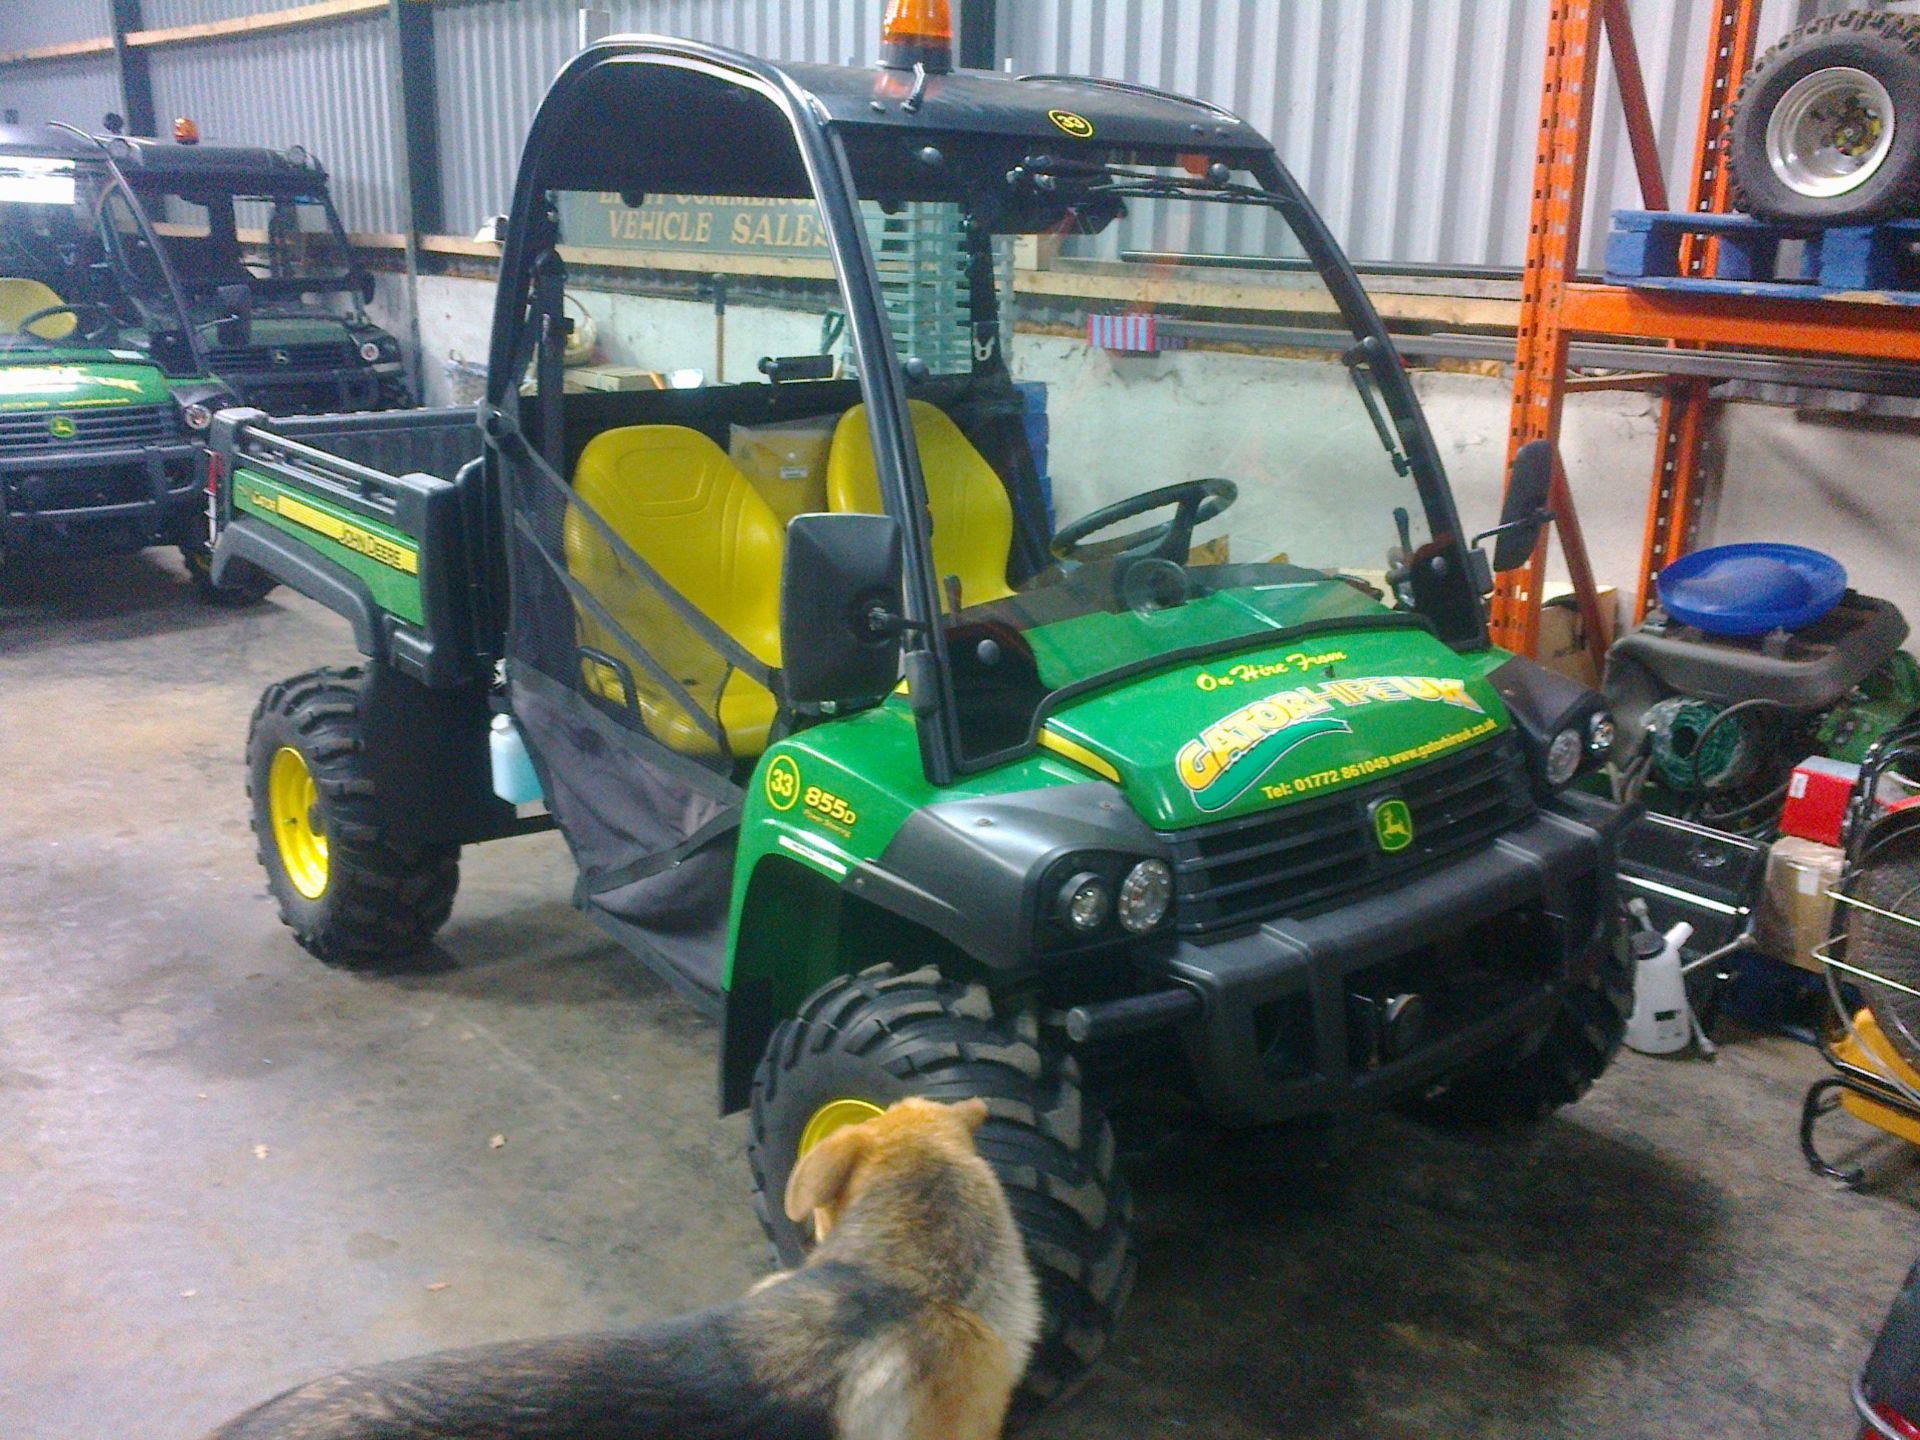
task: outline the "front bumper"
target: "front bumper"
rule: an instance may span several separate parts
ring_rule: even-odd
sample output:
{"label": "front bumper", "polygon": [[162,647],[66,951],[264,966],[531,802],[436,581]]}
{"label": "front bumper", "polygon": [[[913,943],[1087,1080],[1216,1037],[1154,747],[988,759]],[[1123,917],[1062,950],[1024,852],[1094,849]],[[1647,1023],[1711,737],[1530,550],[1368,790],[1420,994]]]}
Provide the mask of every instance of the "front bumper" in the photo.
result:
{"label": "front bumper", "polygon": [[65,453],[0,458],[0,553],[97,554],[134,550],[153,544],[184,542],[203,503],[204,471],[198,459],[205,453],[197,443],[184,440],[165,444],[77,450]]}
{"label": "front bumper", "polygon": [[[1410,881],[1305,918],[1277,918],[1246,934],[1210,943],[1182,940],[1168,965],[1168,976],[1201,993],[1205,1010],[1180,1031],[1202,1100],[1212,1117],[1226,1124],[1255,1125],[1376,1105],[1500,1053],[1520,1053],[1543,1036],[1569,987],[1590,981],[1615,936],[1615,836],[1631,813],[1587,797],[1569,794],[1474,852]],[[1384,1047],[1375,1017],[1393,993],[1419,992],[1430,1019],[1424,1033]]]}

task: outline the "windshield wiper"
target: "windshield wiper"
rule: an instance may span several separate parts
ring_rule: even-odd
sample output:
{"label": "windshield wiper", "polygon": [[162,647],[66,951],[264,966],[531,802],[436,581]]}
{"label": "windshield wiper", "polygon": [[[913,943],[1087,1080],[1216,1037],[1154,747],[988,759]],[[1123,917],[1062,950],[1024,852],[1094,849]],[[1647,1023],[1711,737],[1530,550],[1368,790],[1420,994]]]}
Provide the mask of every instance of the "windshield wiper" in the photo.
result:
{"label": "windshield wiper", "polygon": [[1411,464],[1399,447],[1396,438],[1379,406],[1373,364],[1380,348],[1376,339],[1370,335],[1343,353],[1342,360],[1365,408],[1374,428],[1398,475],[1407,477],[1411,472]]}

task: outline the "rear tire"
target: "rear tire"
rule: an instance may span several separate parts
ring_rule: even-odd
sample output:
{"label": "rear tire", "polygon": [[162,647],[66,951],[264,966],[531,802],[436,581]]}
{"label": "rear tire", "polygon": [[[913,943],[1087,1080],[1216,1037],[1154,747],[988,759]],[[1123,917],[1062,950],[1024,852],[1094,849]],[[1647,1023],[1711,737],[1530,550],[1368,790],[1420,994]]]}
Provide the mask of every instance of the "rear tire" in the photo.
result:
{"label": "rear tire", "polygon": [[1755,62],[1743,80],[1731,118],[1727,143],[1733,205],[1740,210],[1770,221],[1849,225],[1920,214],[1920,16],[1854,11],[1817,19],[1786,36]]}
{"label": "rear tire", "polygon": [[1537,1120],[1580,1099],[1611,1063],[1621,1046],[1632,1004],[1632,973],[1620,947],[1609,944],[1594,979],[1569,990],[1539,1046],[1516,1060],[1452,1077],[1413,1101],[1407,1108],[1424,1117],[1452,1121]]}
{"label": "rear tire", "polygon": [[949,1102],[979,1095],[991,1109],[978,1146],[1001,1180],[1040,1285],[1045,1320],[1015,1405],[1015,1414],[1028,1413],[1075,1386],[1110,1339],[1135,1278],[1130,1201],[1116,1164],[1113,1133],[1103,1114],[1083,1101],[1076,1062],[1044,1046],[1032,1017],[997,1015],[986,988],[946,979],[932,966],[905,973],[884,964],[828,983],[776,1029],[756,1075],[752,1093],[749,1149],[758,1215],[782,1264],[798,1265],[809,1242],[782,1209],[785,1187],[809,1122],[831,1104],[853,1100],[881,1108],[911,1094]]}
{"label": "rear tire", "polygon": [[364,745],[360,710],[362,669],[318,669],[268,687],[254,712],[248,739],[248,789],[258,853],[281,916],[303,948],[328,963],[374,968],[390,965],[423,950],[448,917],[458,884],[458,846],[406,846],[389,838]]}

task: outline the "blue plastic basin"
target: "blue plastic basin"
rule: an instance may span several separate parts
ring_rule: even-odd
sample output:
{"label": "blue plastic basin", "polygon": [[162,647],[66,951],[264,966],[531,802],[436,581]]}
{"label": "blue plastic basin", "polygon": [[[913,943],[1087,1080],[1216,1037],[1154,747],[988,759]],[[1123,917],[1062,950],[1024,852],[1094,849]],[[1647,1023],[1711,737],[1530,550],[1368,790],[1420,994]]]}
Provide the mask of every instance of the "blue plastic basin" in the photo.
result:
{"label": "blue plastic basin", "polygon": [[1794,630],[1813,623],[1835,606],[1846,592],[1846,570],[1832,557],[1805,547],[1771,543],[1742,543],[1708,548],[1681,557],[1659,573],[1655,583],[1661,606],[1675,619],[1711,634],[1737,636],[1761,634],[1777,629]]}

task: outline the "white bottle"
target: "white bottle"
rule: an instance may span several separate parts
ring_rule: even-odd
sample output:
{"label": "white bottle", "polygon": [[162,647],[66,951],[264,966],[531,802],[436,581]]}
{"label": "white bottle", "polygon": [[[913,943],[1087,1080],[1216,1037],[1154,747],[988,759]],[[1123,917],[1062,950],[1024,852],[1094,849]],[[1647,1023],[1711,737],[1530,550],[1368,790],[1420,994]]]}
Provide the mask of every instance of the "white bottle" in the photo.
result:
{"label": "white bottle", "polygon": [[542,801],[543,793],[524,741],[513,718],[501,713],[493,718],[490,735],[492,786],[498,797],[518,807]]}
{"label": "white bottle", "polygon": [[1635,958],[1634,1005],[1625,1036],[1628,1047],[1645,1054],[1671,1054],[1686,1048],[1691,1038],[1692,1022],[1682,969],[1681,950],[1694,931],[1690,923],[1680,922],[1662,936],[1645,931],[1635,932],[1630,945]]}

